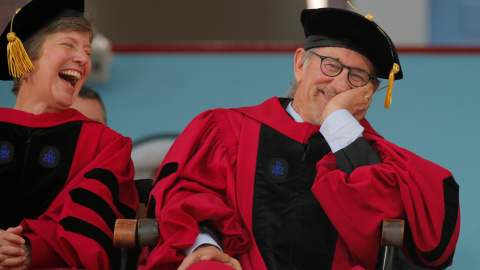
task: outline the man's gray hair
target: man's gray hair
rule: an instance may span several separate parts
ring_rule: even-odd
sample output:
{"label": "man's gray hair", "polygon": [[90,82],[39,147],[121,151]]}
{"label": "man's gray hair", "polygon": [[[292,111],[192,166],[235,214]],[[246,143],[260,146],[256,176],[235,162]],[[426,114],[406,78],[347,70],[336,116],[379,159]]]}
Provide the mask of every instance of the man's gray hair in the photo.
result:
{"label": "man's gray hair", "polygon": [[[303,66],[308,66],[313,55],[312,51],[313,52],[314,52],[316,48],[312,48],[308,50],[302,55]],[[285,96],[285,97],[290,98],[294,98],[296,91],[298,87],[298,83],[296,81],[293,83],[291,83],[291,87],[290,89]]]}

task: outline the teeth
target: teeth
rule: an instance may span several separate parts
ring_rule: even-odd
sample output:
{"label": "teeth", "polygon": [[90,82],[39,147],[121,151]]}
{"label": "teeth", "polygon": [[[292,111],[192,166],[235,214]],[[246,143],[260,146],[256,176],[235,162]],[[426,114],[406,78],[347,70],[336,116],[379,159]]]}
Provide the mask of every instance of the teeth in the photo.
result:
{"label": "teeth", "polygon": [[79,79],[81,78],[81,74],[79,72],[71,70],[64,70],[60,71],[61,74],[65,74],[66,75],[76,77],[74,78]]}

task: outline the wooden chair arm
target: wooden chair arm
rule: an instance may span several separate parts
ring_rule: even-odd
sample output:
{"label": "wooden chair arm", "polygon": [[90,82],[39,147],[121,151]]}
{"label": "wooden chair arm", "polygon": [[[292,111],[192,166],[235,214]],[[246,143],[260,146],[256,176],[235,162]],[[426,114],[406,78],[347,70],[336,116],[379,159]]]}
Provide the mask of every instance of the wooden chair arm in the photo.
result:
{"label": "wooden chair arm", "polygon": [[149,246],[153,246],[157,244],[159,240],[158,219],[142,219],[138,220],[134,219],[117,219],[114,230],[114,234],[113,241],[115,247],[138,248]]}
{"label": "wooden chair arm", "polygon": [[[136,248],[140,248],[148,246],[153,246],[157,244],[159,240],[158,219],[142,219],[138,220],[134,219],[117,219],[114,231],[114,247]],[[386,270],[391,270],[393,267],[393,261],[395,254],[395,248],[401,247],[403,242],[404,228],[404,220],[396,219],[384,219],[382,224],[381,241],[381,248],[378,266],[377,269]]]}
{"label": "wooden chair arm", "polygon": [[403,242],[404,228],[404,220],[398,219],[384,219],[383,222],[382,226],[382,230],[381,245],[383,246],[387,246],[402,247]]}
{"label": "wooden chair arm", "polygon": [[381,241],[381,247],[378,266],[377,269],[385,270],[389,270],[393,269],[393,262],[395,255],[395,249],[401,247],[403,243],[404,228],[405,224],[404,220],[398,219],[384,219],[382,224]]}

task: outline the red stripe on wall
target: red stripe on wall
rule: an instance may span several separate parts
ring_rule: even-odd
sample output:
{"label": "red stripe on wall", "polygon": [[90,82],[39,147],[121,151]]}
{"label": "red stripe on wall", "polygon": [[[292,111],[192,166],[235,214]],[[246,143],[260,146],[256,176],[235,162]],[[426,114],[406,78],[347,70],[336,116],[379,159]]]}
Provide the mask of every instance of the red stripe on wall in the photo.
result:
{"label": "red stripe on wall", "polygon": [[296,43],[284,43],[280,42],[264,43],[239,43],[217,42],[201,42],[197,43],[168,43],[140,45],[132,44],[113,44],[113,51],[117,53],[289,53],[294,52],[297,48],[302,46],[302,44]]}
{"label": "red stripe on wall", "polygon": [[[303,46],[303,43],[287,42],[246,43],[214,42],[199,42],[197,43],[168,43],[146,44],[114,44],[112,47],[114,53],[292,53],[298,48]],[[480,47],[454,46],[428,46],[420,47],[398,46],[397,51],[401,54],[480,54]]]}
{"label": "red stripe on wall", "polygon": [[413,54],[479,54],[480,52],[480,47],[455,46],[429,46],[427,47],[398,47],[397,50],[399,53],[406,54],[408,53]]}

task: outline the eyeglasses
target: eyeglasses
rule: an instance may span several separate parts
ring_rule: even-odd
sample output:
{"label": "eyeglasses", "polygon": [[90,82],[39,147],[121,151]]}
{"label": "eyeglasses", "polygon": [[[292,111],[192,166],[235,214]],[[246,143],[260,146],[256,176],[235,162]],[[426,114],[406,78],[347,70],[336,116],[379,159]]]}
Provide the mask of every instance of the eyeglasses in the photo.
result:
{"label": "eyeglasses", "polygon": [[310,52],[320,58],[321,58],[321,62],[320,66],[322,71],[326,76],[333,77],[338,76],[342,72],[344,68],[348,68],[348,79],[351,85],[357,87],[361,87],[366,85],[370,80],[374,80],[376,78],[364,70],[357,68],[352,68],[342,64],[338,60],[331,57],[323,56],[318,54],[314,52]]}

